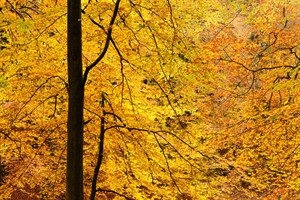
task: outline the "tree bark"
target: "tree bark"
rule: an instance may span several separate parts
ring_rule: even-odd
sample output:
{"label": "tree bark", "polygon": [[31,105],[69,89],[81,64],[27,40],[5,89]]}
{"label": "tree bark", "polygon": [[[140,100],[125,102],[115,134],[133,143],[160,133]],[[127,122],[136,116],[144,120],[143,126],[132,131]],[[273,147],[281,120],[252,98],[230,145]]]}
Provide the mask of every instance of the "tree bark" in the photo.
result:
{"label": "tree bark", "polygon": [[83,200],[83,117],[84,93],[82,69],[82,45],[81,14],[81,0],[68,0],[68,16],[67,20],[68,34],[68,91],[69,98],[68,103],[68,126],[67,124],[68,131],[67,154],[67,175],[66,200]]}

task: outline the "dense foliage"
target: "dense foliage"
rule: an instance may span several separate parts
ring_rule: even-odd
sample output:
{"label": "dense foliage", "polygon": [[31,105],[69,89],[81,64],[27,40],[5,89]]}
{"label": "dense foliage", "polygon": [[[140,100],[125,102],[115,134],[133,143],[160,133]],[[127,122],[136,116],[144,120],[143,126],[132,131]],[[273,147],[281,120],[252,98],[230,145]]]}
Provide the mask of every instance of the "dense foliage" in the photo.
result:
{"label": "dense foliage", "polygon": [[[82,4],[83,46],[83,64],[85,68],[91,65],[105,47],[108,30],[112,29],[110,44],[104,57],[89,73],[85,84],[84,129],[84,176],[85,198],[90,196],[95,167],[97,163],[101,119],[104,119],[105,138],[103,160],[97,182],[97,199],[295,199],[300,198],[300,134],[300,118],[299,79],[298,75],[300,64],[300,21],[298,0],[231,1],[221,0],[206,1],[162,0],[122,0],[113,26],[109,26],[115,5],[112,0],[92,1],[84,0]],[[1,199],[65,199],[67,120],[67,76],[66,1],[0,0],[0,11],[0,141],[0,195]]]}

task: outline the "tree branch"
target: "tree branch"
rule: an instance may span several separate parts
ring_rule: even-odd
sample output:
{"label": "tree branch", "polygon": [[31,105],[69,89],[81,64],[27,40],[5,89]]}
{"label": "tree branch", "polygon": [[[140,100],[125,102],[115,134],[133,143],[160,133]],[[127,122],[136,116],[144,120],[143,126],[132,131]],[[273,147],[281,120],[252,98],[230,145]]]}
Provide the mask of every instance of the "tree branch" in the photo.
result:
{"label": "tree branch", "polygon": [[113,193],[118,195],[119,196],[123,197],[127,200],[135,200],[132,198],[128,197],[113,190],[99,188],[95,191],[108,192]]}
{"label": "tree branch", "polygon": [[[110,41],[111,41],[112,29],[112,27],[115,21],[119,8],[120,0],[117,0],[114,10],[113,15],[110,22],[107,33],[107,36],[104,48],[103,50],[95,61],[88,66],[85,71],[83,77],[83,86],[86,83],[89,71],[94,67],[102,60],[108,49]],[[92,22],[96,25],[102,29],[103,29],[103,26],[96,22],[95,20],[91,19]]]}

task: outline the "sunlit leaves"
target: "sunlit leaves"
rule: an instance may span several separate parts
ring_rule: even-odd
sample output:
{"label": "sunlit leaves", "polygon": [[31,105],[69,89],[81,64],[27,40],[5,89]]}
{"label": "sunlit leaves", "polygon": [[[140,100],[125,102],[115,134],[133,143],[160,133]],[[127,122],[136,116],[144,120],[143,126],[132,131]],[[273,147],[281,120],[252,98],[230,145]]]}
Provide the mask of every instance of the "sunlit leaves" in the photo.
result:
{"label": "sunlit leaves", "polygon": [[[85,116],[85,193],[89,194],[99,139],[100,118],[103,114],[102,109],[112,114],[105,115],[106,133],[104,159],[98,180],[99,188],[117,191],[127,196],[136,198],[179,199],[194,197],[198,199],[217,198],[225,199],[236,198],[242,199],[263,197],[268,198],[295,197],[295,191],[299,190],[299,105],[299,18],[296,0],[283,2],[279,0],[265,1],[174,1],[133,1],[122,1],[116,22],[112,27],[112,39],[105,58],[92,70],[86,83]],[[27,15],[21,16],[5,7],[5,20],[1,21],[1,66],[0,76],[1,126],[1,136],[5,141],[1,148],[1,155],[5,160],[4,164],[12,168],[5,189],[17,185],[22,188],[27,182],[31,188],[41,185],[40,196],[46,199],[50,197],[61,198],[64,190],[66,123],[66,48],[65,1],[45,1],[38,5],[38,12],[30,11],[31,18]],[[83,67],[89,66],[103,49],[114,5],[114,1],[83,1],[83,6],[87,5],[83,14]],[[100,107],[102,91],[106,95],[105,108]],[[28,1],[17,1],[12,5],[18,8]],[[99,192],[99,198],[109,196],[109,192]]]}

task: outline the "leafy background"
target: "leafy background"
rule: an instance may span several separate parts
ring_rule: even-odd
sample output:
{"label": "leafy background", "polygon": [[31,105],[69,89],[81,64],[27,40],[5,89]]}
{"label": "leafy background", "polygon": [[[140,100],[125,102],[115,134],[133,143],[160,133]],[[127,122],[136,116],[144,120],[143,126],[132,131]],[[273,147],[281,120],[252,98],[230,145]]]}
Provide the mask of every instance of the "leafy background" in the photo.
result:
{"label": "leafy background", "polygon": [[[98,150],[100,117],[104,115],[100,104],[102,93],[106,97],[105,111],[112,114],[106,114],[105,154],[98,181],[99,189],[97,199],[196,199],[300,199],[299,168],[300,155],[299,120],[299,85],[298,75],[300,59],[299,48],[299,4],[297,0],[283,1],[279,0],[251,1],[198,1],[162,0],[152,1],[122,1],[112,35],[113,42],[101,63],[93,69],[87,81],[85,106],[84,165],[85,195],[88,199]],[[65,191],[67,93],[66,50],[66,1],[31,1],[27,0],[9,1],[1,0],[0,43],[0,88],[1,114],[0,127],[1,190],[0,195],[2,199],[64,199]],[[83,1],[83,61],[86,67],[96,58],[103,47],[109,22],[114,8],[114,1]]]}

